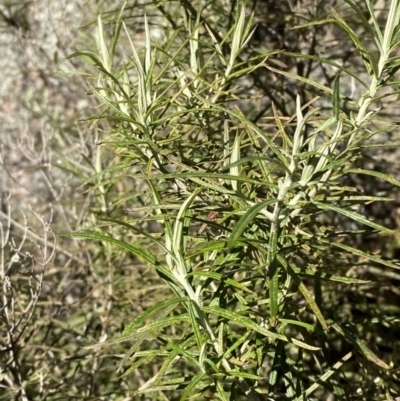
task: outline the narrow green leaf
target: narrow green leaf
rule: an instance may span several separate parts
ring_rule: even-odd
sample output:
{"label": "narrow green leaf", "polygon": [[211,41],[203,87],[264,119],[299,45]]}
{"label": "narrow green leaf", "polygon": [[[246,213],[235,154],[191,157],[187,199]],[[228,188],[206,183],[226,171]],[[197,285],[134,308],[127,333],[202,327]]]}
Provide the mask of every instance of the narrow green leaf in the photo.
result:
{"label": "narrow green leaf", "polygon": [[[118,373],[121,370],[128,360],[136,351],[144,341],[149,339],[148,334],[146,333],[141,333],[143,334],[139,335],[129,349],[129,351],[125,352],[124,358],[121,361],[118,365],[116,372]],[[113,344],[111,339],[110,343],[108,344]],[[103,343],[99,345],[107,345]]]}
{"label": "narrow green leaf", "polygon": [[273,72],[283,75],[308,84],[321,90],[326,93],[332,94],[333,90],[332,89],[313,80],[305,77],[300,76],[300,75],[277,69],[267,64],[266,68]]}
{"label": "narrow green leaf", "polygon": [[249,288],[235,280],[225,277],[221,274],[214,272],[210,271],[197,270],[187,275],[189,276],[204,277],[211,278],[225,283],[233,287],[237,288],[241,290],[249,293],[253,293]]}
{"label": "narrow green leaf", "polygon": [[371,280],[366,280],[358,279],[350,277],[340,276],[334,275],[327,271],[323,271],[319,269],[315,270],[308,269],[302,270],[299,268],[292,267],[293,271],[301,276],[304,275],[309,277],[321,279],[334,282],[339,282],[347,284],[362,284],[369,283]]}
{"label": "narrow green leaf", "polygon": [[222,400],[223,401],[229,401],[229,399],[220,380],[216,380],[215,382],[218,394],[219,394]]}
{"label": "narrow green leaf", "polygon": [[234,370],[229,371],[229,376],[242,378],[245,379],[255,380],[259,381],[264,379],[263,377],[249,373],[245,372],[247,371],[232,369]]}
{"label": "narrow green leaf", "polygon": [[[198,255],[223,249],[226,247],[226,241],[222,239],[218,239],[220,240],[207,241],[203,243],[201,243],[194,249],[191,250],[193,251],[189,253],[188,252],[187,257],[192,258]],[[245,245],[245,243],[243,242],[238,244],[241,246]]]}
{"label": "narrow green leaf", "polygon": [[309,306],[320,323],[324,330],[328,330],[328,326],[325,320],[319,307],[314,299],[313,295],[309,292],[307,288],[298,276],[284,258],[279,255],[277,257],[281,263],[288,272],[294,281],[298,286],[301,292]]}
{"label": "narrow green leaf", "polygon": [[[128,393],[132,396],[147,394],[152,393],[156,393],[164,391],[169,391],[177,389],[180,385],[178,382],[178,384],[166,385],[160,385],[140,390],[135,391]],[[182,378],[179,379],[179,382],[182,383],[186,380],[183,376]]]}
{"label": "narrow green leaf", "polygon": [[[122,334],[122,335],[126,335],[131,333],[139,326],[140,326],[147,320],[155,315],[156,315],[157,319],[162,318],[167,315],[179,305],[184,299],[178,298],[174,298],[165,301],[159,302],[155,304],[137,317],[126,326]],[[162,313],[160,317],[160,312]]]}
{"label": "narrow green leaf", "polygon": [[[157,320],[139,328],[135,330],[128,330],[125,334],[121,334],[115,337],[107,343],[103,343],[100,345],[116,344],[128,341],[134,340],[137,338],[142,338],[141,334],[145,333],[147,337],[152,338],[153,333],[155,333],[161,329],[172,326],[175,324],[181,325],[184,322],[190,322],[190,318],[188,314],[185,313],[178,316],[166,317],[162,317]],[[164,316],[163,314],[159,316]]]}
{"label": "narrow green leaf", "polygon": [[317,329],[314,325],[300,321],[292,319],[290,319],[280,318],[279,321],[283,324],[291,324],[296,326],[303,327],[312,332],[318,332],[318,327]]}
{"label": "narrow green leaf", "polygon": [[317,55],[312,55],[301,53],[296,53],[283,51],[282,54],[297,58],[304,59],[312,60],[317,62],[330,65],[343,72],[348,76],[352,77],[366,88],[369,88],[369,85],[365,82],[362,79],[358,74],[351,70],[346,68],[330,59],[324,58]]}
{"label": "narrow green leaf", "polygon": [[138,333],[158,331],[160,329],[173,326],[177,324],[178,326],[184,322],[191,322],[191,318],[190,317],[186,312],[185,314],[181,314],[177,316],[173,316],[157,320],[157,321],[148,324],[140,328],[136,331]]}
{"label": "narrow green leaf", "polygon": [[[193,376],[190,382],[186,387],[180,399],[180,401],[186,401],[190,399],[193,394],[191,393],[197,388],[198,388],[199,383],[207,376],[206,373],[202,373],[197,375]],[[202,385],[198,389],[202,390],[204,386]]]}
{"label": "narrow green leaf", "polygon": [[277,384],[278,375],[282,367],[281,358],[283,347],[283,346],[282,342],[278,342],[276,347],[275,348],[272,352],[273,360],[272,358],[271,370],[268,379],[268,392],[269,396],[274,396],[276,384]]}
{"label": "narrow green leaf", "polygon": [[341,214],[359,223],[373,228],[379,231],[392,235],[396,235],[396,232],[390,229],[372,221],[367,219],[366,217],[359,213],[330,204],[319,202],[312,199],[311,198],[311,202],[315,204],[320,208],[324,210],[331,210]]}
{"label": "narrow green leaf", "polygon": [[[116,224],[130,229],[131,230],[136,232],[147,238],[148,238],[166,252],[168,252],[164,244],[147,231],[141,229],[125,221],[117,219],[109,218],[101,218],[98,220],[103,221],[112,222]],[[156,208],[155,206],[151,206],[150,205],[149,210]]]}
{"label": "narrow green leaf", "polygon": [[245,7],[242,5],[236,8],[236,17],[234,27],[233,38],[231,48],[230,60],[229,65],[232,66],[235,60],[239,53],[243,37],[243,33],[245,22],[246,11]]}
{"label": "narrow green leaf", "polygon": [[147,355],[144,356],[135,361],[120,377],[123,378],[129,375],[135,371],[138,368],[144,364],[147,364],[160,355],[163,351],[168,350],[168,346],[165,346],[165,347],[155,350],[148,351]]}
{"label": "narrow green leaf", "polygon": [[168,372],[172,367],[178,356],[183,356],[187,361],[192,363],[198,367],[199,365],[196,359],[191,355],[184,350],[189,346],[194,346],[193,338],[194,337],[190,336],[178,345],[172,343],[168,343],[168,347],[172,350],[168,351],[168,352],[166,357],[158,371],[154,379],[153,385],[156,386],[167,382],[162,380],[168,373]]}
{"label": "narrow green leaf", "polygon": [[336,121],[340,120],[339,119],[341,109],[340,104],[340,73],[338,73],[334,79],[333,88],[332,102],[333,106],[333,114]]}
{"label": "narrow green leaf", "polygon": [[[204,186],[208,186],[213,189],[218,189],[218,183],[210,180],[234,180],[246,183],[251,184],[259,185],[264,183],[262,181],[250,178],[246,176],[233,176],[228,174],[214,173],[205,172],[205,171],[203,172],[177,173],[165,174],[154,174],[150,175],[140,174],[131,175],[135,178],[144,178],[150,180],[166,180],[176,178],[190,179],[194,181],[199,183]],[[221,189],[217,192],[229,194],[235,194],[235,192],[231,190],[226,190]],[[209,180],[206,182],[200,179],[201,178]],[[187,169],[187,166],[181,165]],[[193,180],[198,177],[197,181]],[[221,187],[220,183],[219,187]]]}
{"label": "narrow green leaf", "polygon": [[359,256],[368,260],[370,260],[383,265],[394,268],[395,269],[400,269],[400,264],[396,264],[388,260],[383,259],[378,255],[370,254],[368,253],[344,244],[339,242],[335,242],[329,241],[322,239],[319,240],[322,242],[324,242],[330,245],[335,247],[340,248],[351,254]]}
{"label": "narrow green leaf", "polygon": [[186,301],[186,307],[188,311],[191,320],[191,324],[196,340],[198,349],[201,350],[205,341],[201,333],[199,326],[199,322],[198,315],[195,304],[192,302],[188,301],[187,303]]}
{"label": "narrow green leaf", "polygon": [[129,168],[131,164],[130,162],[122,162],[117,165],[108,167],[109,168],[105,168],[101,171],[93,175],[88,179],[83,182],[77,189],[78,190],[88,184],[91,184],[100,180],[100,178],[104,178],[107,174],[112,173],[119,172]]}
{"label": "narrow green leaf", "polygon": [[373,353],[362,340],[356,337],[348,330],[340,326],[336,323],[334,323],[330,326],[336,331],[343,336],[354,345],[356,345],[361,352],[363,353],[366,358],[382,368],[388,370],[392,368],[388,365]]}
{"label": "narrow green leaf", "polygon": [[310,350],[319,350],[320,348],[309,345],[305,343],[294,338],[289,338],[282,334],[276,333],[262,327],[250,319],[243,316],[238,313],[231,311],[215,306],[209,306],[201,308],[205,312],[217,315],[234,322],[239,325],[247,328],[263,335],[269,338],[278,339],[287,342],[292,343],[300,347]]}
{"label": "narrow green leaf", "polygon": [[107,46],[105,42],[104,34],[101,15],[98,15],[98,38],[100,46],[100,52],[102,59],[104,67],[105,65],[106,70],[110,72],[111,68],[112,61],[111,61]]}
{"label": "narrow green leaf", "polygon": [[114,58],[116,49],[120,35],[120,32],[122,27],[123,17],[123,13],[127,3],[127,1],[125,1],[118,12],[118,16],[116,18],[114,33],[112,40],[111,47],[111,59],[113,60]]}
{"label": "narrow green leaf", "polygon": [[81,232],[76,232],[64,234],[62,236],[66,237],[84,239],[89,239],[93,240],[102,241],[115,245],[127,250],[133,254],[139,257],[154,266],[157,265],[157,260],[150,254],[123,241],[118,240],[109,236],[87,231],[79,231]]}
{"label": "narrow green leaf", "polygon": [[372,4],[371,4],[370,0],[365,0],[372,20],[373,21],[375,30],[373,30],[371,25],[365,16],[364,13],[356,3],[350,0],[343,0],[352,7],[354,11],[355,11],[362,22],[363,26],[367,29],[372,38],[374,38],[377,45],[382,49],[381,46],[383,39],[382,33],[378,22],[375,15],[375,11]]}
{"label": "narrow green leaf", "polygon": [[269,300],[269,309],[270,313],[269,320],[271,326],[275,327],[278,323],[277,319],[279,311],[279,306],[278,302],[279,296],[279,267],[276,256],[278,251],[277,249],[277,233],[274,233],[269,237],[276,240],[269,244],[272,250],[268,254],[268,258],[272,259],[272,261],[268,263],[268,278]]}
{"label": "narrow green leaf", "polygon": [[233,351],[237,350],[239,347],[241,345],[249,338],[252,333],[251,331],[246,331],[245,334],[240,337],[227,349],[225,351],[222,357],[224,359],[229,359]]}
{"label": "narrow green leaf", "polygon": [[[230,158],[229,171],[230,169],[230,175],[234,176],[238,176],[240,175],[240,171],[239,164],[235,164],[240,160],[240,154],[241,138],[239,133],[236,133],[232,150]],[[232,188],[240,194],[241,192],[241,186],[238,186],[238,182],[233,180],[231,182]]]}
{"label": "narrow green leaf", "polygon": [[[399,181],[392,177],[388,175],[374,170],[356,169],[346,169],[345,172],[347,173],[351,173],[368,175],[377,177],[385,181],[397,186],[400,186],[400,181]],[[400,144],[397,144],[398,147]]]}
{"label": "narrow green leaf", "polygon": [[236,224],[229,238],[227,246],[229,250],[232,250],[236,245],[243,233],[246,229],[252,222],[255,217],[260,211],[264,209],[269,205],[277,201],[274,199],[270,199],[259,203],[258,203],[251,207],[240,219]]}
{"label": "narrow green leaf", "polygon": [[344,365],[344,363],[348,360],[353,356],[353,352],[350,352],[347,354],[336,363],[332,366],[332,368],[327,370],[323,375],[319,377],[317,381],[311,385],[308,389],[304,391],[302,395],[294,400],[297,401],[306,401],[308,396],[314,392],[320,385],[328,380],[333,374],[338,372],[340,368]]}
{"label": "narrow green leaf", "polygon": [[182,277],[186,276],[187,272],[186,262],[183,256],[185,252],[183,244],[184,228],[184,218],[186,215],[193,202],[200,192],[200,190],[196,190],[188,197],[182,205],[177,215],[175,222],[173,235],[172,242],[172,247],[176,261],[179,263],[177,267],[179,272]]}
{"label": "narrow green leaf", "polygon": [[[172,224],[170,222],[169,218],[165,218],[163,213],[165,213],[163,208],[164,206],[160,195],[156,185],[152,181],[151,179],[147,179],[147,181],[152,191],[153,198],[156,205],[156,206],[160,206],[157,210],[157,214],[161,216],[163,216],[163,222],[165,229],[165,234],[167,238],[172,238],[173,236]],[[145,178],[149,178],[146,175]]]}
{"label": "narrow green leaf", "polygon": [[136,123],[136,119],[135,121],[130,115],[124,113],[115,103],[110,100],[92,85],[89,82],[88,85],[92,92],[105,104],[117,114],[122,120],[127,122]]}
{"label": "narrow green leaf", "polygon": [[285,145],[285,150],[287,151],[294,146],[291,138],[286,132],[284,126],[274,103],[272,103],[272,109],[274,116],[274,118],[278,128],[280,136],[281,136]]}
{"label": "narrow green leaf", "polygon": [[346,32],[357,48],[362,56],[367,69],[371,72],[377,73],[375,61],[370,58],[371,54],[362,43],[359,36],[352,29],[339,15],[333,8],[332,13],[336,21],[336,24]]}

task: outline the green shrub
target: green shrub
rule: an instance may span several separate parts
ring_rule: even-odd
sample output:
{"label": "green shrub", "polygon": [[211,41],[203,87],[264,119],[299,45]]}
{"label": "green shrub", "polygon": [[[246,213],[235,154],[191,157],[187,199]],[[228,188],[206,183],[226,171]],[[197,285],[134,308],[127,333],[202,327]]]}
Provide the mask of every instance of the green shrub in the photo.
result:
{"label": "green shrub", "polygon": [[[115,349],[127,341],[120,367],[126,378],[139,372],[142,382],[130,394],[141,399],[165,400],[208,399],[234,400],[391,399],[400,392],[396,370],[397,296],[387,278],[400,279],[390,271],[400,267],[384,243],[392,242],[397,233],[367,211],[373,203],[381,207],[392,199],[387,192],[368,188],[369,177],[398,187],[398,179],[375,167],[383,157],[379,150],[399,146],[389,139],[396,123],[389,116],[396,109],[390,103],[397,95],[398,50],[400,3],[392,0],[389,10],[375,11],[370,1],[360,2],[346,1],[325,13],[322,1],[311,15],[311,2],[305,6],[303,14],[277,9],[275,38],[266,26],[265,38],[277,40],[260,44],[263,25],[257,26],[258,9],[245,4],[216,1],[206,4],[183,1],[158,4],[158,13],[141,21],[144,31],[136,35],[140,44],[134,43],[124,14],[133,11],[128,6],[115,15],[113,34],[109,40],[101,16],[98,20],[98,52],[80,50],[70,57],[82,57],[97,69],[88,87],[104,107],[92,119],[102,131],[98,146],[114,150],[115,162],[109,167],[97,169],[97,174],[88,181],[105,203],[96,228],[71,234],[74,238],[91,239],[110,246],[109,253],[124,251],[134,256],[132,263],[147,263],[170,289],[170,298],[155,292],[148,309],[128,319],[122,334],[103,344]],[[149,21],[160,27],[163,38],[157,43]],[[332,35],[342,59],[328,52]],[[113,191],[116,182],[124,182],[124,196]],[[387,289],[386,296],[379,292],[383,281]],[[131,214],[126,218],[121,217],[121,208]]]}

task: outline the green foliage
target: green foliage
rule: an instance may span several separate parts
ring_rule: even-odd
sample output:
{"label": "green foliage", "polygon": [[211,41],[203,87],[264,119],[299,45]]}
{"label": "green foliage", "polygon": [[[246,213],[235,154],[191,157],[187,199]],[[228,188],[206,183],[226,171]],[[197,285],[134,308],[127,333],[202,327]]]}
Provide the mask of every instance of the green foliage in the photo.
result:
{"label": "green foliage", "polygon": [[[391,137],[397,126],[396,112],[400,1],[392,0],[380,11],[369,1],[305,2],[299,11],[285,2],[197,1],[126,4],[100,16],[93,25],[98,42],[68,56],[65,61],[85,60],[88,69],[78,72],[88,78],[88,88],[98,104],[96,115],[85,118],[98,136],[93,153],[83,159],[83,171],[65,159],[60,167],[74,175],[80,190],[87,187],[91,203],[77,229],[60,237],[60,241],[85,240],[90,272],[85,277],[97,277],[104,304],[93,296],[93,310],[83,299],[84,311],[71,317],[68,324],[78,328],[82,319],[106,321],[100,334],[87,328],[79,354],[67,343],[59,348],[83,360],[92,357],[97,368],[92,387],[82,395],[78,383],[68,394],[88,399],[107,396],[111,399],[164,400],[216,399],[229,401],[294,400],[390,400],[400,393],[398,372],[399,296],[395,285],[398,280],[398,226],[374,210],[395,208],[393,197],[399,185],[396,156],[389,152],[399,146]],[[78,361],[75,368],[85,378],[90,367]],[[68,379],[77,376],[69,369]],[[54,329],[50,341],[60,332]]]}
{"label": "green foliage", "polygon": [[[370,202],[387,202],[389,198],[372,193],[358,196],[356,187],[345,185],[350,174],[378,174],[356,167],[375,137],[380,138],[379,109],[371,107],[397,86],[392,80],[398,64],[396,56],[400,3],[393,0],[385,21],[378,22],[371,2],[366,2],[368,18],[358,3],[346,2],[362,23],[355,29],[332,8],[331,17],[293,27],[298,33],[335,23],[353,44],[364,63],[364,73],[330,62],[338,71],[331,83],[322,84],[319,76],[292,73],[279,58],[280,51],[255,48],[253,17],[244,3],[232,4],[231,25],[213,21],[212,13],[196,11],[196,7],[182,0],[180,13],[171,5],[160,12],[181,22],[176,30],[164,30],[164,44],[153,44],[148,20],[145,16],[143,46],[134,45],[121,11],[116,17],[114,35],[110,40],[104,34],[102,18],[98,19],[99,53],[80,51],[70,57],[87,57],[99,73],[96,86],[89,86],[104,108],[95,119],[114,121],[112,130],[105,132],[101,142],[113,148],[124,168],[121,178],[129,176],[142,193],[143,207],[130,207],[138,215],[123,221],[106,219],[147,239],[137,246],[93,232],[72,233],[72,237],[98,239],[124,248],[151,265],[175,295],[171,300],[156,303],[128,324],[123,333],[105,344],[111,346],[127,341],[134,344],[123,360],[126,376],[145,366],[157,366],[156,373],[131,394],[163,399],[212,398],[226,400],[288,399],[292,400],[323,399],[333,393],[336,399],[368,399],[372,378],[379,377],[382,397],[394,396],[399,390],[392,362],[382,359],[365,337],[369,323],[365,323],[360,331],[357,317],[339,311],[355,307],[339,291],[361,291],[364,265],[399,268],[398,262],[362,248],[356,238],[367,236],[396,236],[396,232],[358,210]],[[271,95],[259,111],[245,100],[269,95],[267,78],[277,81],[281,77],[279,90],[286,99],[286,85],[302,86],[304,91],[285,104]],[[360,96],[350,99],[351,111],[343,107],[346,89],[342,84],[345,75],[362,83]],[[128,40],[131,56],[117,63],[114,56],[123,32]],[[156,222],[158,234],[153,235],[138,228],[141,221]],[[370,43],[363,40],[362,32],[367,32],[378,51],[369,51]],[[308,62],[324,64],[327,60],[314,53]],[[381,172],[378,177],[397,186],[397,180]],[[268,130],[259,121],[272,117]],[[303,57],[300,53],[283,53],[287,57]],[[387,120],[383,129],[389,130],[394,126]],[[114,172],[106,169],[98,180]],[[326,106],[329,95],[331,107]]]}

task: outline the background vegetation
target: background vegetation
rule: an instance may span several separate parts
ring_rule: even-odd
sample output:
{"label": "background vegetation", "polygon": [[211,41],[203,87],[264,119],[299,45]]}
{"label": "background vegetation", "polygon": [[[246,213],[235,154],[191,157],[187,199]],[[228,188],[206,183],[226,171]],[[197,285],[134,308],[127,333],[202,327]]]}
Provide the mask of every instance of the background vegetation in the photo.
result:
{"label": "background vegetation", "polygon": [[400,395],[399,377],[398,198],[398,49],[400,10],[399,1],[256,1],[78,2],[3,2],[0,7],[3,80],[1,84],[1,210],[0,399],[21,400],[183,400],[187,399],[258,400],[391,400]]}

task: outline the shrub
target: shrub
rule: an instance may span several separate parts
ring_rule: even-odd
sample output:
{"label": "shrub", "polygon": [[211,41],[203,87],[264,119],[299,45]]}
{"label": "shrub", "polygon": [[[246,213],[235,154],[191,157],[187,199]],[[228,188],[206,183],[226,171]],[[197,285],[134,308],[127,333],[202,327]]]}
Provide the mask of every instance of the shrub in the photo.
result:
{"label": "shrub", "polygon": [[[311,11],[311,2],[299,10],[287,12],[276,6],[275,32],[268,31],[269,25],[256,25],[258,9],[245,4],[216,1],[205,4],[184,1],[159,4],[157,16],[143,17],[143,31],[135,44],[131,37],[127,6],[115,15],[112,39],[108,39],[102,16],[98,20],[98,51],[81,50],[70,56],[85,58],[97,71],[88,87],[104,107],[91,119],[102,131],[98,146],[114,150],[115,162],[88,180],[105,202],[95,229],[71,233],[72,237],[100,241],[111,253],[122,249],[134,256],[132,263],[147,263],[170,289],[170,297],[164,299],[155,292],[150,307],[127,321],[122,334],[104,343],[116,349],[126,341],[129,345],[120,364],[124,377],[139,373],[142,382],[131,395],[145,399],[193,399],[251,400],[274,399],[389,399],[400,392],[395,369],[396,296],[391,283],[384,281],[399,264],[386,252],[385,243],[396,236],[395,230],[384,225],[369,210],[371,204],[382,206],[391,199],[387,192],[377,193],[369,186],[369,177],[397,186],[396,178],[375,169],[383,155],[376,150],[398,146],[387,139],[394,128],[392,99],[397,97],[399,1],[392,1],[388,10],[376,10],[368,0],[361,4],[348,0],[325,12],[322,2]],[[344,52],[338,56],[328,46],[331,39]],[[116,197],[116,182],[124,183],[125,193]],[[163,37],[157,42],[150,21],[163,29],[156,31]],[[273,42],[261,43],[263,32]],[[121,209],[130,213],[123,219]],[[381,293],[383,282],[387,292]]]}

